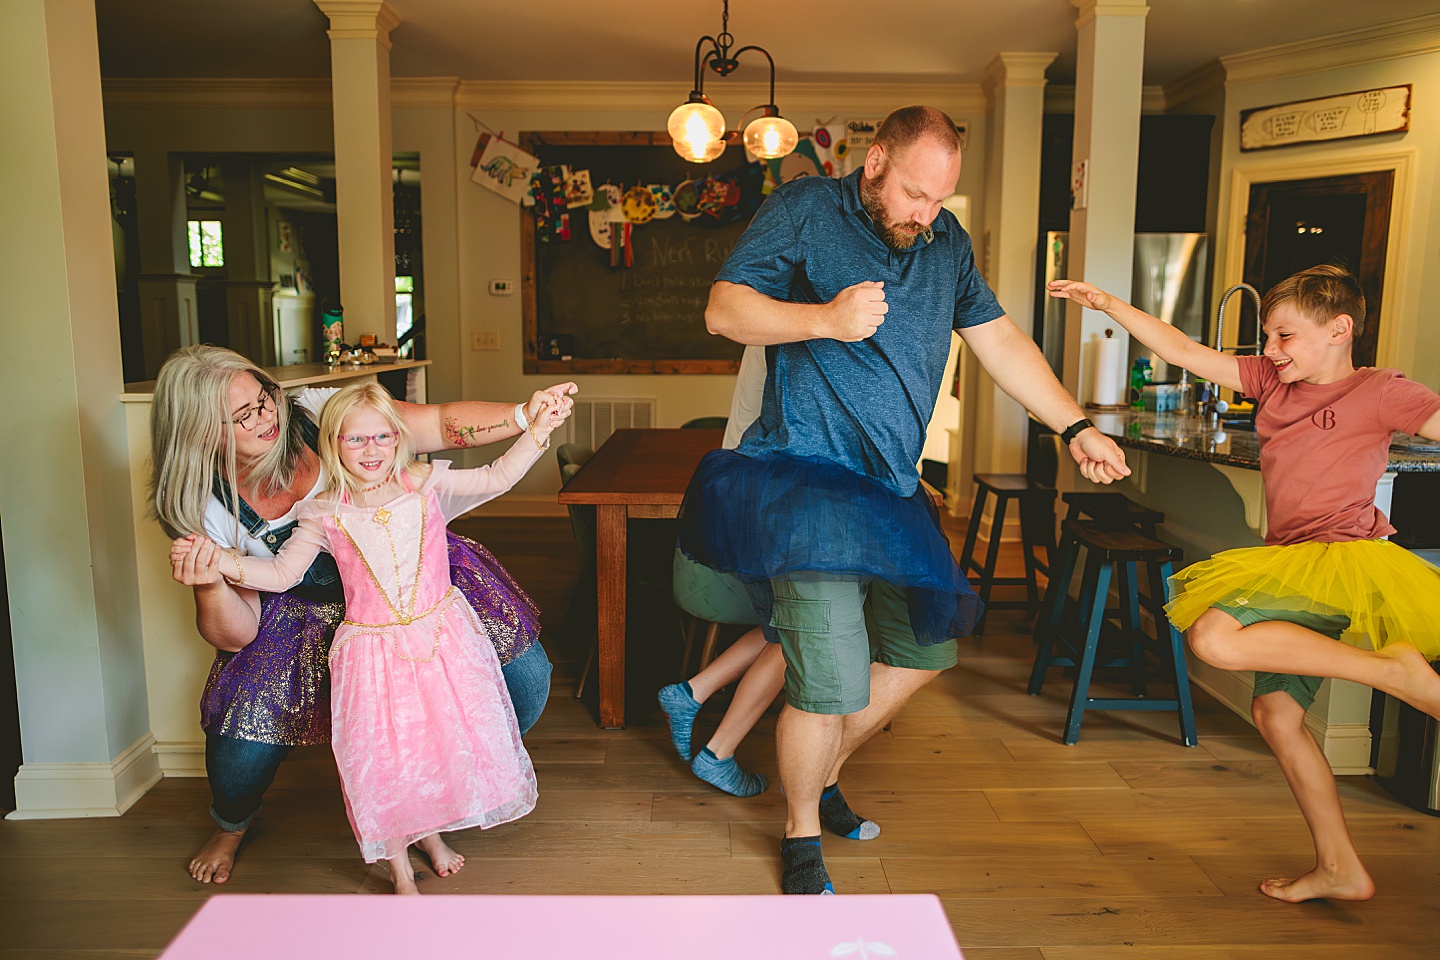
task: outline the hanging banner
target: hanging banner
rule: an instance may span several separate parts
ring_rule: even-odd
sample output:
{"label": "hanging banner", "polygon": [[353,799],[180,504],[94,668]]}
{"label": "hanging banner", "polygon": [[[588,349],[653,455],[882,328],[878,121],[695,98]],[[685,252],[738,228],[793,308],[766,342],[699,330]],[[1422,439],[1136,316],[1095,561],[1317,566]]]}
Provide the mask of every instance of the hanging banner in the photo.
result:
{"label": "hanging banner", "polygon": [[1241,151],[1249,151],[1312,142],[1345,139],[1381,134],[1409,131],[1411,85],[1405,84],[1241,111]]}

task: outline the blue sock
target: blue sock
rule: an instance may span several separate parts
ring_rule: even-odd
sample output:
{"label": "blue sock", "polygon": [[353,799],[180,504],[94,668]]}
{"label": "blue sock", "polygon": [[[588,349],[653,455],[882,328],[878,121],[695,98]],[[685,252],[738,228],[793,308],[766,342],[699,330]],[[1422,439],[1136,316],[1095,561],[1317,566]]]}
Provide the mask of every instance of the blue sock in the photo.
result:
{"label": "blue sock", "polygon": [[736,797],[748,798],[764,792],[769,784],[763,775],[748,772],[741,768],[733,756],[720,761],[707,746],[696,755],[691,767],[696,776],[713,786]]}
{"label": "blue sock", "polygon": [[835,891],[825,867],[821,850],[821,837],[783,838],[781,846],[782,868],[782,893],[787,894],[810,894],[833,895]]}
{"label": "blue sock", "polygon": [[849,808],[836,782],[823,790],[819,806],[820,819],[825,828],[846,838],[858,840],[871,840],[879,836],[880,828],[878,824],[860,817]]}
{"label": "blue sock", "polygon": [[672,741],[679,756],[684,761],[689,762],[692,758],[691,751],[692,747],[691,742],[694,721],[702,705],[694,699],[692,689],[687,681],[665,686],[658,693],[657,698],[662,709],[667,717]]}

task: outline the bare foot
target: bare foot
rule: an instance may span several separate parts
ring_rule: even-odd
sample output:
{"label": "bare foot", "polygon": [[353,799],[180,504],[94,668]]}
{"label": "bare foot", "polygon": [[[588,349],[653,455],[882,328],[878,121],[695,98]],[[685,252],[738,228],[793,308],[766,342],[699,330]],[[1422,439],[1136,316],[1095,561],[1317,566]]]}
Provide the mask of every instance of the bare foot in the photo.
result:
{"label": "bare foot", "polygon": [[414,871],[409,862],[408,849],[403,854],[388,861],[395,893],[402,895],[420,895],[419,891],[415,881]]}
{"label": "bare foot", "polygon": [[1352,901],[1370,900],[1375,894],[1375,885],[1366,871],[1358,863],[1349,870],[1323,871],[1319,867],[1298,879],[1273,879],[1262,881],[1259,886],[1260,891],[1266,895],[1285,902],[1297,903],[1312,899],[1328,899]]}
{"label": "bare foot", "polygon": [[444,842],[439,832],[418,840],[415,845],[423,851],[430,859],[437,875],[443,878],[457,873],[464,865],[464,857],[452,849]]}
{"label": "bare foot", "polygon": [[1440,720],[1440,676],[1419,651],[1409,644],[1397,643],[1382,647],[1377,653],[1396,662],[1400,669],[1393,693],[1414,707]]}
{"label": "bare foot", "polygon": [[188,871],[194,880],[204,883],[225,883],[229,878],[236,852],[244,837],[245,831],[236,832],[217,829],[205,843],[188,865]]}

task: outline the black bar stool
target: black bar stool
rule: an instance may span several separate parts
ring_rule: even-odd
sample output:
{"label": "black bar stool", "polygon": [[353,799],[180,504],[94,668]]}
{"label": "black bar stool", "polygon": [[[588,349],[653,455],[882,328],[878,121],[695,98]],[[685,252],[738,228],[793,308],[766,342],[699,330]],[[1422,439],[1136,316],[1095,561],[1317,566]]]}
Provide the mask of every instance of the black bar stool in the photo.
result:
{"label": "black bar stool", "polygon": [[[1062,525],[1062,546],[1045,607],[1036,624],[1038,648],[1027,691],[1039,695],[1049,666],[1077,667],[1063,741],[1067,746],[1077,743],[1084,710],[1177,710],[1183,745],[1194,746],[1197,740],[1183,641],[1163,613],[1168,580],[1183,551],[1132,529],[1116,529],[1099,522],[1068,520]],[[1089,688],[1096,667],[1128,667],[1133,697],[1091,697]],[[1146,649],[1165,665],[1175,686],[1175,697],[1161,699],[1146,696]],[[1151,639],[1141,627],[1138,565],[1145,564],[1149,587],[1148,605],[1159,636]],[[1087,554],[1078,603],[1069,600],[1068,589],[1082,547]],[[1106,606],[1112,574],[1116,579],[1119,596],[1118,625],[1108,621]]]}
{"label": "black bar stool", "polygon": [[[967,576],[972,572],[978,574],[978,592],[987,610],[976,624],[974,636],[982,636],[990,609],[1023,609],[1036,612],[1041,606],[1036,570],[1050,575],[1054,552],[1053,533],[1054,488],[1037,482],[1022,474],[974,474],[977,489],[960,561],[961,571]],[[995,577],[995,571],[1006,509],[1010,500],[1018,500],[1020,512],[1022,545],[1025,568],[1024,577]],[[996,499],[985,562],[983,567],[974,560],[974,550],[987,497],[993,494]],[[991,601],[992,587],[1026,585],[1028,598],[1024,601]],[[1044,550],[1044,560],[1034,556],[1037,548]]]}
{"label": "black bar stool", "polygon": [[1121,493],[1109,492],[1084,492],[1075,491],[1062,494],[1062,499],[1068,508],[1064,519],[1071,520],[1090,518],[1112,527],[1133,527],[1152,539],[1156,536],[1156,527],[1164,521],[1164,514],[1137,504]]}

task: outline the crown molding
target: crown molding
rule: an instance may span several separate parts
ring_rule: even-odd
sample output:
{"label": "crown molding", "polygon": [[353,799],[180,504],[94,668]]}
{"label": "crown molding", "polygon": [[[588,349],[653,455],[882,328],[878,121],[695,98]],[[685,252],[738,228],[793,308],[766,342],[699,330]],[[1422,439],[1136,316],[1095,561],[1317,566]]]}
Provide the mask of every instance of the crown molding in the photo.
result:
{"label": "crown molding", "polygon": [[[585,81],[464,81],[453,78],[396,78],[391,79],[392,107],[455,106],[462,109],[507,112],[545,111],[655,112],[665,116],[686,97],[686,82],[609,83]],[[331,80],[324,78],[108,78],[101,81],[106,105],[165,107],[331,108]],[[849,113],[882,116],[908,103],[928,103],[959,117],[983,113],[987,102],[980,83],[777,83],[776,96],[784,113],[808,121],[810,112],[829,116],[839,108]],[[713,83],[710,91],[722,109],[736,110],[769,101],[767,83]]]}
{"label": "crown molding", "polygon": [[1226,78],[1225,69],[1218,60],[1213,60],[1163,85],[1162,92],[1166,110],[1173,110],[1182,105],[1213,93],[1223,92]]}
{"label": "crown molding", "polygon": [[455,102],[460,83],[459,79],[454,77],[415,78],[401,77],[391,79],[391,107],[451,107]]}
{"label": "crown molding", "polygon": [[1251,83],[1440,52],[1440,14],[1433,14],[1342,33],[1220,57],[1228,83]]}
{"label": "crown molding", "polygon": [[[1045,90],[1044,107],[1045,113],[1071,114],[1075,113],[1075,99],[1076,89],[1074,85],[1049,84]],[[1156,85],[1147,85],[1142,87],[1141,114],[1154,114],[1165,113],[1167,106],[1167,98],[1163,88]]]}
{"label": "crown molding", "polygon": [[[665,116],[687,96],[687,82],[680,80],[670,82],[516,81],[460,81],[455,102],[462,109],[504,112],[551,111],[660,112]],[[829,115],[837,109],[882,116],[905,104],[926,103],[957,115],[984,113],[986,102],[980,83],[894,82],[822,83],[816,82],[781,82],[776,83],[776,99],[784,115],[799,118],[813,112]],[[767,83],[713,82],[707,91],[722,109],[735,109],[747,104],[764,104],[770,99]]]}

